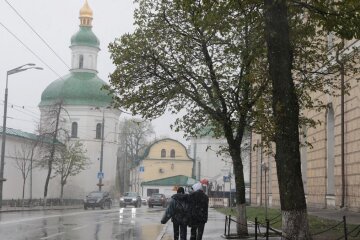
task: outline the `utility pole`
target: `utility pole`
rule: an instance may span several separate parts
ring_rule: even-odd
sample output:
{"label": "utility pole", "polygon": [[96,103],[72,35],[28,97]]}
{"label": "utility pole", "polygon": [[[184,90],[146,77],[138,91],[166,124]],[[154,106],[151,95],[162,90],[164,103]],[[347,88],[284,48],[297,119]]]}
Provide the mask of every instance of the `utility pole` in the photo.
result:
{"label": "utility pole", "polygon": [[101,189],[103,185],[102,182],[102,178],[103,174],[102,176],[103,167],[103,157],[104,141],[104,129],[105,119],[104,114],[105,108],[103,111],[102,121],[101,138],[101,144],[100,161],[100,174],[101,176],[99,176],[99,180],[98,187],[99,185],[99,190],[101,193]]}

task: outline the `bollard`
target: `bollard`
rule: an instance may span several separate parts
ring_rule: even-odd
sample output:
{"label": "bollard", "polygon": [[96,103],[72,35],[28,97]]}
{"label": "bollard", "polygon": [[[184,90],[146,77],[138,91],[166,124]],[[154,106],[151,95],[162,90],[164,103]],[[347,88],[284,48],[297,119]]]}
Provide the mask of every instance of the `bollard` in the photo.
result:
{"label": "bollard", "polygon": [[257,218],[255,218],[255,240],[257,240],[257,224],[258,226]]}
{"label": "bollard", "polygon": [[343,216],[344,230],[344,239],[347,240],[347,229],[346,222],[346,218],[347,217]]}
{"label": "bollard", "polygon": [[226,214],[225,223],[225,227],[224,236],[228,236],[226,235],[227,225],[227,216]]}
{"label": "bollard", "polygon": [[230,229],[231,219],[231,215],[229,215],[228,220],[228,236],[230,236]]}

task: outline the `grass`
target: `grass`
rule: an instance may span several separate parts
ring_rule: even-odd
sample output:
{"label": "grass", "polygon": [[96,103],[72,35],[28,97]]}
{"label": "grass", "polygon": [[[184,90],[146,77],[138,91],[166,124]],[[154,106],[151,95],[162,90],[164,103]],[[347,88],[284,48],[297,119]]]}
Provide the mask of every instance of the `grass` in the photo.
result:
{"label": "grass", "polygon": [[[333,229],[329,230],[328,229],[340,223],[339,222],[322,218],[315,216],[310,215],[308,216],[310,231],[314,240],[325,240],[338,239],[344,235],[343,223]],[[261,207],[251,207],[247,206],[246,211],[248,221],[255,222],[255,218],[257,218],[257,221],[263,224],[265,223],[265,208]],[[270,221],[270,225],[272,228],[281,229],[281,211],[278,209],[271,209],[271,208],[267,210],[267,217]],[[235,208],[219,208],[218,211],[226,215],[237,216],[237,212]],[[348,240],[360,239],[360,230],[358,227],[357,230],[348,235]],[[348,233],[359,226],[356,225],[347,224]],[[355,236],[358,232],[359,235]]]}

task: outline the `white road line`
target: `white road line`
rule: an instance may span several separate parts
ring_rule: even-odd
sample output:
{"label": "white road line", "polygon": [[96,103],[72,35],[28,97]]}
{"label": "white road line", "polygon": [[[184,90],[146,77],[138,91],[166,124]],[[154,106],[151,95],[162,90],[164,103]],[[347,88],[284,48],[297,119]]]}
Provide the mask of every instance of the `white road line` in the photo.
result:
{"label": "white road line", "polygon": [[42,240],[52,238],[56,236],[62,235],[66,232],[61,232],[59,233],[55,233],[57,234],[50,235],[46,237],[40,238]]}
{"label": "white road line", "polygon": [[85,226],[81,226],[71,229],[71,231],[74,231],[82,229],[88,227],[88,225],[83,225]]}

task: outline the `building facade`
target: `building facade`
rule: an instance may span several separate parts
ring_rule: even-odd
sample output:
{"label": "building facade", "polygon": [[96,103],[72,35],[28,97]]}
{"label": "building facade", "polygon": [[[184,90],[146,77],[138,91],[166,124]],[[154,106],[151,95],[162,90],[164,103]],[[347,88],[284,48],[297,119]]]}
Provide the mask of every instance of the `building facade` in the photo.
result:
{"label": "building facade", "polygon": [[[344,79],[344,84],[351,86],[347,94],[343,94],[338,90],[339,95],[335,97],[323,94],[314,94],[313,98],[322,100],[326,105],[325,111],[308,111],[304,113],[307,117],[322,123],[313,128],[302,128],[305,134],[300,139],[302,143],[309,142],[311,146],[304,145],[300,147],[302,175],[307,204],[309,207],[326,208],[345,208],[356,211],[360,211],[360,120],[360,86],[358,80],[360,74],[349,76],[347,73],[339,76]],[[252,203],[262,205],[266,203],[271,206],[280,206],[279,189],[277,181],[275,161],[273,157],[266,155],[262,149],[259,148],[252,152],[251,179]],[[343,52],[351,52],[353,47],[360,47],[360,40],[353,40],[351,41],[345,41],[345,47]],[[257,135],[253,135],[253,144],[261,142],[261,137]],[[329,51],[329,60],[336,61],[330,56],[334,56],[334,52]],[[328,41],[334,41],[334,37],[330,37]]]}
{"label": "building facade", "polygon": [[193,159],[190,158],[184,145],[177,141],[172,139],[167,138],[167,139],[158,140],[146,149],[143,157],[140,161],[138,166],[133,167],[130,171],[130,191],[140,192],[143,196],[147,196],[147,192],[144,194],[142,187],[142,183],[176,176],[181,175],[188,177],[192,177]]}

